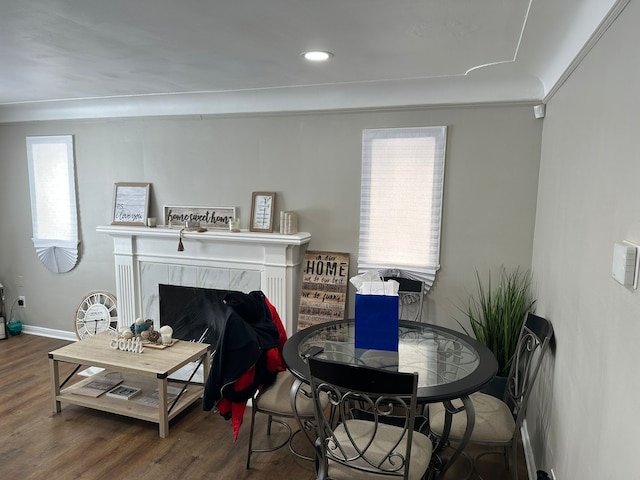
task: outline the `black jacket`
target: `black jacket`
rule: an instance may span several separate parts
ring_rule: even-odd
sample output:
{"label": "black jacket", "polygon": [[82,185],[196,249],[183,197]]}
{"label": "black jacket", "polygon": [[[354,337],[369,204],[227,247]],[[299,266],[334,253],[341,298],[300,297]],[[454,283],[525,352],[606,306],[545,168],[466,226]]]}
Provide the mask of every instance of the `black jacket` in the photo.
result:
{"label": "black jacket", "polygon": [[[239,292],[233,292],[224,297],[225,309],[223,325],[212,359],[210,372],[205,384],[203,399],[203,410],[208,411],[214,408],[223,397],[233,402],[242,402],[251,398],[259,386],[269,386],[275,379],[276,372],[269,372],[266,366],[266,350],[277,347],[279,338],[279,330],[273,322],[263,292],[253,292],[246,294]],[[253,383],[239,392],[229,387],[246,372],[255,366],[255,374]]]}

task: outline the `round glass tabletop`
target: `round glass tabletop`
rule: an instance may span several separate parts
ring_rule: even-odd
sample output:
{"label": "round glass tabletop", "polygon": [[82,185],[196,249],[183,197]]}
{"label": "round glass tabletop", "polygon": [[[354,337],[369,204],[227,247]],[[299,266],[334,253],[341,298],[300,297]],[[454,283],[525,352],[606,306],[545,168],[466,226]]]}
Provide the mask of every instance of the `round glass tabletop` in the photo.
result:
{"label": "round glass tabletop", "polygon": [[283,352],[284,359],[292,373],[301,379],[305,379],[307,375],[305,356],[314,355],[323,359],[372,367],[419,374],[418,395],[422,401],[430,402],[456,398],[469,394],[480,389],[494,377],[497,371],[497,362],[492,352],[474,339],[459,332],[431,324],[406,321],[399,321],[399,344],[397,352],[354,348],[355,324],[353,320],[344,320],[324,323],[312,326],[295,334],[286,342]]}

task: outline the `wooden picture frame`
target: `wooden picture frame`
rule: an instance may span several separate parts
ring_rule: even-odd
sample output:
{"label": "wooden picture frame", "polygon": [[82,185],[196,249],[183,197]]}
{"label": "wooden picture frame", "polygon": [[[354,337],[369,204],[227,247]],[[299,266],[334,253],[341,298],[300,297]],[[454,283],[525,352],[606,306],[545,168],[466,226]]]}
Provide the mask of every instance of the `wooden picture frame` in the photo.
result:
{"label": "wooden picture frame", "polygon": [[148,214],[150,183],[134,183],[120,182],[114,184],[114,197],[113,202],[112,225],[119,225],[146,226]]}
{"label": "wooden picture frame", "polygon": [[275,192],[253,192],[252,196],[250,224],[250,231],[255,232],[260,232],[269,233],[273,232],[274,222],[275,200]]}
{"label": "wooden picture frame", "polygon": [[237,207],[217,207],[195,206],[185,206],[165,205],[163,209],[163,217],[164,225],[175,229],[179,229],[185,227],[185,222],[192,223],[198,226],[210,229],[214,229],[229,230],[229,223],[237,218]]}

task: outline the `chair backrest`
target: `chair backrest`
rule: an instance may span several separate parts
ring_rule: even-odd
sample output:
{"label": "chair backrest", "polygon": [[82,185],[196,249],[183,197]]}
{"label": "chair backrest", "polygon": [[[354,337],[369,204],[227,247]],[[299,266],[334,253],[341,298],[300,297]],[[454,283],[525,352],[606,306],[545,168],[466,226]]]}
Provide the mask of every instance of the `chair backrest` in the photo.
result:
{"label": "chair backrest", "polygon": [[505,398],[506,403],[513,407],[513,412],[518,426],[523,419],[526,407],[531,391],[539,370],[546,350],[553,336],[553,327],[549,321],[529,312],[522,327],[508,377]]}
{"label": "chair backrest", "polygon": [[402,319],[422,322],[422,312],[424,301],[424,282],[420,280],[416,280],[403,276],[401,271],[395,271],[393,276],[385,276],[383,280],[394,280],[399,283],[399,318]]}
{"label": "chair backrest", "polygon": [[[412,439],[416,407],[418,374],[402,373],[340,363],[308,357],[308,366],[318,432],[316,446],[318,457],[318,478],[324,478],[333,467],[342,470],[350,468],[366,472],[408,478]],[[323,408],[319,400],[323,393],[330,396],[330,408]]]}

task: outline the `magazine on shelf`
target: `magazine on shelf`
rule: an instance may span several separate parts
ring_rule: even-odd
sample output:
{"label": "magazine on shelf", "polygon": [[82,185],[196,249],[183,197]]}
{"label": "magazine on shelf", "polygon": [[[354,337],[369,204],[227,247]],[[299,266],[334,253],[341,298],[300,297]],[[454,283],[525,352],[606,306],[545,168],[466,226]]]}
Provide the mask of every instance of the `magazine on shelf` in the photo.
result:
{"label": "magazine on shelf", "polygon": [[141,388],[129,385],[118,385],[117,387],[107,392],[107,396],[115,398],[125,399],[129,399],[138,394],[141,390]]}
{"label": "magazine on shelf", "polygon": [[72,393],[96,398],[120,384],[123,380],[121,378],[104,376],[91,379],[73,390]]}
{"label": "magazine on shelf", "polygon": [[[143,396],[136,400],[138,403],[149,406],[154,407],[159,407],[159,392],[157,388],[155,391],[147,395]],[[182,389],[182,387],[167,386],[167,403],[170,403],[174,401],[180,393]]]}
{"label": "magazine on shelf", "polygon": [[105,369],[100,367],[96,367],[92,366],[85,369],[79,372],[78,373],[79,376],[87,377],[91,377],[100,373],[104,371]]}

